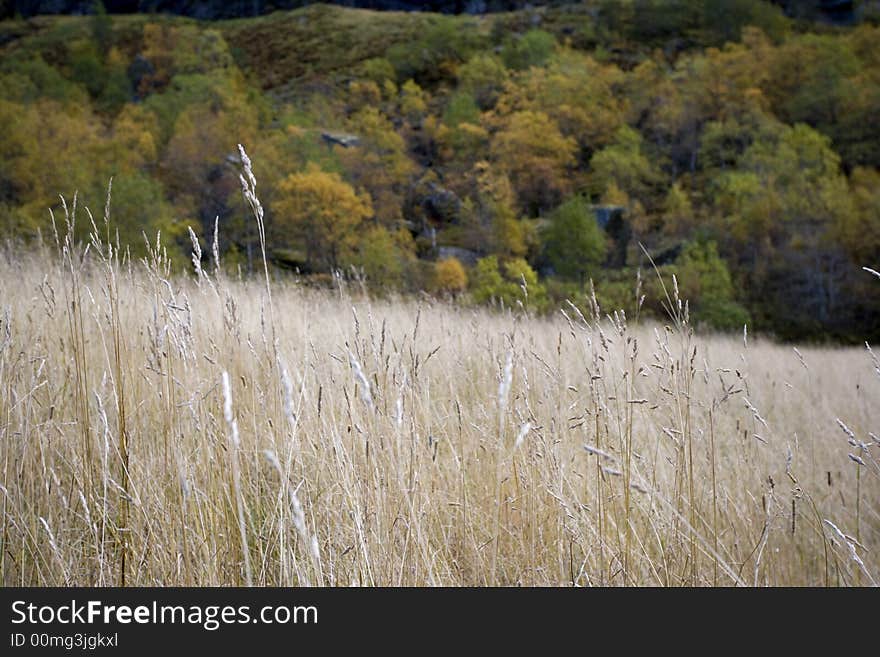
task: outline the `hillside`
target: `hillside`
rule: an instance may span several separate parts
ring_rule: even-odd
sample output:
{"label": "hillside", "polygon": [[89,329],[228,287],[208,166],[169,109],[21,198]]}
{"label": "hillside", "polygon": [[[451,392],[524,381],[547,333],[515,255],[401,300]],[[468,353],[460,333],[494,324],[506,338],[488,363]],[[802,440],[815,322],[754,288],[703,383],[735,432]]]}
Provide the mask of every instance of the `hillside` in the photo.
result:
{"label": "hillside", "polygon": [[[135,258],[146,254],[144,239],[161,231],[176,269],[189,267],[189,226],[202,238],[204,253],[218,223],[224,263],[233,271],[255,271],[260,241],[241,194],[239,142],[254,161],[274,275],[298,272],[310,285],[326,285],[336,270],[360,277],[375,294],[424,291],[468,303],[522,304],[535,312],[553,312],[569,300],[587,311],[592,288],[603,307],[664,318],[667,299],[647,252],[669,288],[673,274],[697,326],[742,331],[742,326],[788,339],[858,341],[880,338],[880,292],[863,266],[877,267],[880,255],[880,30],[868,21],[843,28],[800,19],[792,9],[754,0],[717,4],[697,0],[562,4],[474,16],[371,10],[322,5],[216,22],[155,15],[40,16],[0,22],[0,232],[21,246],[52,233],[48,207],[59,209],[58,193],[101,215],[111,177],[114,232]],[[90,227],[82,221],[74,230],[84,240]]]}

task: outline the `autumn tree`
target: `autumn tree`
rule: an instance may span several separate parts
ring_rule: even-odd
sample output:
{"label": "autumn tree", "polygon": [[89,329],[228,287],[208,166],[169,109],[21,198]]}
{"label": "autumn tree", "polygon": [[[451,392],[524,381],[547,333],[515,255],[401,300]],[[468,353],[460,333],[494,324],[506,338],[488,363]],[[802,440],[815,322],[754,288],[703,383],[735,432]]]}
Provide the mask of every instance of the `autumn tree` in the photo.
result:
{"label": "autumn tree", "polygon": [[272,208],[279,229],[287,229],[294,240],[305,248],[308,265],[316,271],[330,271],[348,262],[357,243],[357,232],[363,221],[373,215],[371,200],[367,194],[358,193],[337,174],[325,172],[312,165],[305,172],[291,174],[278,184],[277,198]]}
{"label": "autumn tree", "polygon": [[469,60],[458,69],[458,87],[459,91],[470,95],[481,110],[487,110],[495,105],[509,76],[508,71],[501,60],[497,57],[490,54],[480,53]]}
{"label": "autumn tree", "polygon": [[774,51],[766,35],[753,27],[743,30],[742,43],[728,44],[723,49],[713,48],[683,55],[671,70],[662,62],[643,63],[628,77],[626,85],[634,112],[630,117],[644,134],[667,152],[676,171],[695,172],[698,166],[698,152],[701,146],[701,134],[707,123],[730,121],[751,122],[754,115],[769,111],[770,103],[764,91],[769,80]]}
{"label": "autumn tree", "polygon": [[456,177],[447,176],[445,184],[453,187],[443,187],[434,173],[430,171],[413,189],[409,203],[409,218],[436,232],[438,244],[468,249],[482,255],[494,253],[504,257],[525,256],[534,244],[532,222],[521,219],[517,212],[515,191],[508,176],[503,169],[482,159]]}
{"label": "autumn tree", "polygon": [[488,162],[483,161],[476,164],[471,173],[474,186],[471,192],[474,217],[479,227],[481,243],[474,246],[477,251],[483,253],[494,253],[504,257],[523,257],[527,254],[529,238],[527,225],[516,216],[516,196],[508,176],[501,170],[493,168]]}
{"label": "autumn tree", "polygon": [[804,122],[830,135],[836,123],[848,109],[844,103],[848,92],[848,80],[861,72],[861,63],[847,40],[827,35],[816,35],[808,34],[788,41],[777,50],[772,62],[772,76],[765,87],[772,100],[775,114],[788,123]]}
{"label": "autumn tree", "polygon": [[115,119],[113,125],[113,139],[110,145],[108,154],[114,162],[118,163],[121,170],[132,169],[155,169],[159,154],[160,130],[157,115],[140,104],[129,103],[125,105]]}
{"label": "autumn tree", "polygon": [[[847,182],[840,172],[840,159],[830,147],[830,140],[807,126],[800,124],[785,128],[775,137],[753,143],[739,160],[737,170],[720,173],[713,182],[715,210],[722,215],[721,234],[726,241],[727,253],[734,258],[752,296],[753,307],[760,310],[758,318],[787,333],[808,327],[831,326],[845,312],[846,298],[842,292],[848,270],[847,259],[835,236],[840,226],[847,224],[854,209]],[[799,299],[796,307],[785,301],[792,298]]]}
{"label": "autumn tree", "polygon": [[491,150],[496,166],[509,175],[517,194],[520,208],[530,214],[536,214],[557,204],[559,199],[570,191],[569,168],[574,165],[577,146],[574,139],[562,136],[555,122],[544,112],[523,111],[514,113],[506,122],[504,128],[497,133],[492,141]]}
{"label": "autumn tree", "polygon": [[427,96],[423,89],[414,81],[410,79],[405,82],[400,89],[400,112],[410,124],[419,125],[427,112]]}
{"label": "autumn tree", "polygon": [[348,89],[349,107],[350,111],[357,111],[369,106],[378,106],[382,101],[382,92],[378,84],[371,80],[354,80],[349,83]]}
{"label": "autumn tree", "polygon": [[515,113],[525,111],[544,114],[552,120],[561,134],[576,141],[584,160],[593,150],[609,143],[625,118],[625,107],[615,88],[623,81],[623,74],[617,67],[598,63],[591,56],[564,48],[544,67],[534,67],[507,83],[494,111],[500,119]]}
{"label": "autumn tree", "polygon": [[[76,105],[64,106],[52,100],[42,100],[26,106],[0,99],[0,187],[7,202],[12,201],[18,210],[8,215],[7,221],[31,233],[37,226],[44,225],[47,209],[57,207],[59,193],[70,199],[78,192],[81,202],[96,207],[102,207],[108,181],[112,171],[102,164],[100,157],[102,142],[98,121],[89,109]],[[78,237],[84,237],[87,231],[84,227]]]}
{"label": "autumn tree", "polygon": [[467,288],[468,280],[465,270],[460,261],[454,257],[450,257],[437,261],[434,267],[434,277],[433,284],[435,289],[441,293],[456,296]]}
{"label": "autumn tree", "polygon": [[689,235],[696,226],[696,214],[690,198],[687,192],[680,183],[676,182],[669,189],[663,203],[663,232],[669,236],[682,237]]}
{"label": "autumn tree", "polygon": [[370,195],[377,220],[388,228],[396,228],[402,218],[401,212],[405,191],[415,167],[408,156],[405,141],[385,114],[373,107],[364,107],[349,119],[347,130],[359,138],[359,145],[351,148],[336,147],[336,154],[352,183],[357,187],[365,189]]}

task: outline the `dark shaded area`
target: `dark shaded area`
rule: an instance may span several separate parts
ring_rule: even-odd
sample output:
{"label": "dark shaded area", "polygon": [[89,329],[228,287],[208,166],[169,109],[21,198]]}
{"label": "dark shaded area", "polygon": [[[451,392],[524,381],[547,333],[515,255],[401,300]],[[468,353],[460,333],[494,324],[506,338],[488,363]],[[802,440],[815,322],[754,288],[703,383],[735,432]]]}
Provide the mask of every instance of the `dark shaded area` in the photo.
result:
{"label": "dark shaded area", "polygon": [[[119,14],[140,12],[145,13],[171,13],[206,20],[256,16],[279,10],[289,10],[316,3],[305,0],[107,0],[103,3],[109,13]],[[325,3],[349,7],[383,10],[406,11],[426,11],[452,14],[509,11],[529,6],[554,4],[567,4],[563,2],[526,2],[519,0],[430,0],[426,2],[408,2],[404,0],[343,0]],[[13,0],[0,3],[0,17],[6,18],[17,14],[26,17],[42,14],[87,14],[92,12],[93,0]]]}
{"label": "dark shaded area", "polygon": [[[273,11],[293,9],[317,3],[305,0],[105,0],[104,5],[109,13],[119,14],[132,13],[169,13],[205,20],[211,20],[259,16]],[[516,10],[534,6],[577,4],[560,0],[431,0],[424,2],[411,2],[404,0],[332,0],[325,3],[348,7],[396,11],[425,11],[449,14],[475,14]],[[791,17],[827,21],[844,24],[853,22],[857,13],[854,0],[777,0],[771,4],[777,4]],[[25,18],[41,14],[88,14],[93,12],[94,0],[0,0],[0,18],[8,18],[19,15]],[[641,11],[647,16],[654,22],[657,18],[652,12]],[[648,7],[655,5],[662,7],[663,3],[648,3]],[[677,4],[670,0],[670,6]]]}

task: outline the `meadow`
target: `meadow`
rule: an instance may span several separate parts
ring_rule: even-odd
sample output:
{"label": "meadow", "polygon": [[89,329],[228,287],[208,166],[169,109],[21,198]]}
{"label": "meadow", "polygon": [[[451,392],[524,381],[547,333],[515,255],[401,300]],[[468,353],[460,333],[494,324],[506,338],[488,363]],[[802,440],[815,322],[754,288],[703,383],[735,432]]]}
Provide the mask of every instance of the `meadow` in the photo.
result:
{"label": "meadow", "polygon": [[[8,246],[0,258],[0,440],[3,585],[274,585],[825,586],[876,585],[880,577],[880,403],[880,362],[871,348],[795,347],[750,334],[714,335],[695,331],[674,280],[664,280],[670,314],[665,324],[594,306],[589,314],[567,305],[551,316],[534,316],[522,307],[489,309],[430,297],[371,297],[357,282],[338,275],[334,289],[316,290],[264,268],[256,278],[242,278],[224,269],[215,235],[194,236],[191,272],[173,274],[160,237],[151,238],[147,258],[131,259],[114,241],[112,212],[95,218],[69,201],[50,236],[28,253]],[[76,244],[74,222],[91,222],[91,241]],[[261,227],[261,207],[245,177],[245,191]]]}

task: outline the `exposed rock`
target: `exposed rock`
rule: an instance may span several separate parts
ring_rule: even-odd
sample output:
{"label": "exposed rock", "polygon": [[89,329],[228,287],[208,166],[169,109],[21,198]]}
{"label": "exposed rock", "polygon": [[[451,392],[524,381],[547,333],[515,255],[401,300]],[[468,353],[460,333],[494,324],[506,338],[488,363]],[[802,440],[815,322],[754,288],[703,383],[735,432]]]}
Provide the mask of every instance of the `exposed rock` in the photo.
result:
{"label": "exposed rock", "polygon": [[625,208],[618,206],[593,206],[597,223],[612,239],[614,243],[613,248],[609,250],[606,264],[610,267],[626,267],[628,245],[632,235],[632,229],[629,222],[625,216]]}
{"label": "exposed rock", "polygon": [[331,145],[339,145],[345,148],[355,147],[360,144],[360,137],[354,135],[338,133],[322,132],[321,137],[325,142]]}
{"label": "exposed rock", "polygon": [[142,82],[151,76],[155,73],[155,68],[150,61],[140,54],[137,54],[127,69],[127,75],[132,84],[132,88],[136,90],[137,96],[140,97]]}
{"label": "exposed rock", "polygon": [[449,223],[453,222],[458,218],[461,208],[461,200],[455,192],[442,187],[433,182],[427,184],[427,193],[422,200],[422,206],[425,212],[425,216],[430,220],[445,223]]}
{"label": "exposed rock", "polygon": [[479,254],[473,251],[459,247],[449,246],[441,246],[437,248],[437,256],[438,260],[442,260],[450,258],[455,258],[467,266],[474,266],[479,258]]}
{"label": "exposed rock", "polygon": [[614,216],[624,213],[624,208],[621,206],[594,206],[594,210],[597,223],[601,228],[606,229]]}

